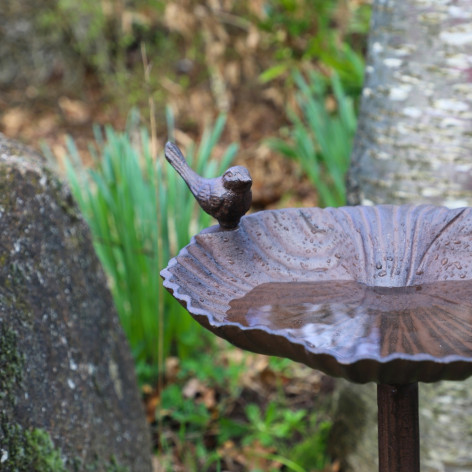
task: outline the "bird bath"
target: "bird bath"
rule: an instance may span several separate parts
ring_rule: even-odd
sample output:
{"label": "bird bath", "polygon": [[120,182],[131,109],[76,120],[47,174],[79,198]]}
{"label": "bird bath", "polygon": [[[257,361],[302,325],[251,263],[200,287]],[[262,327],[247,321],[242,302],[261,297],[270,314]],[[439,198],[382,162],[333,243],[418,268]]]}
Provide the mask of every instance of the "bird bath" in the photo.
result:
{"label": "bird bath", "polygon": [[161,273],[165,286],[200,324],[240,348],[259,353],[289,358],[336,377],[342,377],[357,383],[376,382],[377,386],[379,437],[379,470],[383,472],[419,472],[418,382],[446,380],[463,380],[472,374],[472,209],[449,209],[427,205],[415,206],[385,206],[372,207],[317,208],[270,210],[243,217],[236,229],[229,231],[217,226],[206,229],[192,239]]}

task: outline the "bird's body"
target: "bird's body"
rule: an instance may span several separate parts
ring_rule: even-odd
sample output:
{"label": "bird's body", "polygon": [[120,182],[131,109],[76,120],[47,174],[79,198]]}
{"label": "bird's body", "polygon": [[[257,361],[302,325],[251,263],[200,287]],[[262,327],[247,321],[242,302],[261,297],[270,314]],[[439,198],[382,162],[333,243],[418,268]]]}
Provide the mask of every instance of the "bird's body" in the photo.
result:
{"label": "bird's body", "polygon": [[200,176],[190,168],[180,150],[175,144],[168,142],[165,148],[165,157],[184,180],[192,193],[203,210],[217,219],[221,227],[225,229],[234,229],[238,224],[242,216],[249,210],[252,199],[252,194],[251,190],[252,180],[247,169],[241,166],[235,166],[230,168],[220,177],[209,179]]}

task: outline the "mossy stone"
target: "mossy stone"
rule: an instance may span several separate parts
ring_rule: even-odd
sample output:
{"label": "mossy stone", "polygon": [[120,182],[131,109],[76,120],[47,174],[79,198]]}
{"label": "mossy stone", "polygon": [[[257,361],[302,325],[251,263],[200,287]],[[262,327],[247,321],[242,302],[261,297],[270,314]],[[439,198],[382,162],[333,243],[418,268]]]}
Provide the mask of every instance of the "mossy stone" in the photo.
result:
{"label": "mossy stone", "polygon": [[149,434],[137,385],[132,358],[108,289],[105,276],[95,254],[88,229],[74,204],[68,188],[49,170],[41,156],[0,134],[0,229],[2,236],[0,247],[0,420],[0,470],[7,472],[27,472],[38,470],[85,472],[91,470],[95,472],[147,472],[151,471]]}

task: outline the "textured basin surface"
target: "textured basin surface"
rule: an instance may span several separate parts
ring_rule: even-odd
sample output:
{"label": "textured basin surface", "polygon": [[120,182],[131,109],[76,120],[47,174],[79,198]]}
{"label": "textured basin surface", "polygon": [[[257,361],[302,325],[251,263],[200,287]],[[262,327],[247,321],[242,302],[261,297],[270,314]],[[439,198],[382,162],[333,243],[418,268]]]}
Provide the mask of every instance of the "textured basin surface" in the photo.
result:
{"label": "textured basin surface", "polygon": [[214,226],[197,235],[161,273],[165,286],[202,325],[241,348],[260,353],[291,358],[332,375],[346,378],[354,382],[403,383],[418,381],[431,382],[443,379],[460,380],[472,375],[472,216],[470,208],[449,210],[444,207],[422,206],[347,207],[336,209],[293,209],[266,211],[243,217],[237,230],[225,232]]}

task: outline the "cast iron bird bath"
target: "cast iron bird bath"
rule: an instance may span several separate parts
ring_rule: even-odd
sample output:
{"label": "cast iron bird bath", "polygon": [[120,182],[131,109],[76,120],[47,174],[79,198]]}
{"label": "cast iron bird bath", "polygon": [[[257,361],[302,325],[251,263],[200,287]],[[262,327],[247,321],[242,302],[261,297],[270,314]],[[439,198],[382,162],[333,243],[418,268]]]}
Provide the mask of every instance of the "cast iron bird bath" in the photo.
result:
{"label": "cast iron bird bath", "polygon": [[236,215],[233,231],[216,226],[201,231],[161,273],[165,286],[200,324],[240,348],[259,353],[289,358],[336,377],[342,377],[356,383],[377,382],[379,441],[379,470],[383,472],[419,472],[418,382],[446,380],[462,380],[472,374],[472,208],[450,210],[443,207],[382,205],[374,207],[314,208],[274,210],[264,211],[243,217]]}

